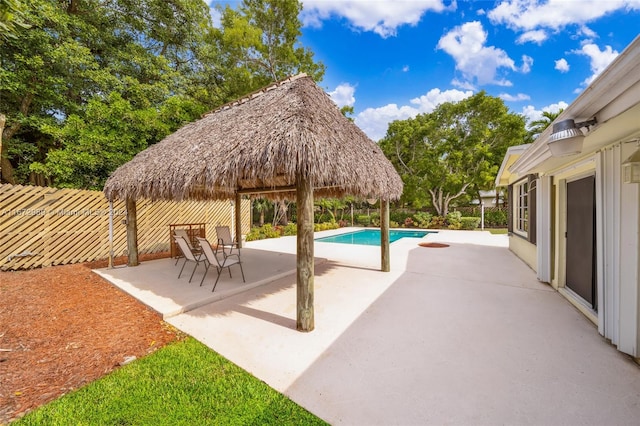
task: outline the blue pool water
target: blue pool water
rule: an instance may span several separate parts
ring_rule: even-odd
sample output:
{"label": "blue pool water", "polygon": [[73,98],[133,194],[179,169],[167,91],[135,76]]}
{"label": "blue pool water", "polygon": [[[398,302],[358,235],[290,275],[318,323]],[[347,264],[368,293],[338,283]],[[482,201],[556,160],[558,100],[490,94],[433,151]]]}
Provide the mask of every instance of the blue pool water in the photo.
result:
{"label": "blue pool water", "polygon": [[[358,231],[327,237],[318,238],[314,241],[349,244],[371,245],[380,246],[380,229],[366,229]],[[435,231],[423,231],[401,230],[391,230],[389,237],[391,244],[401,238],[409,237],[410,238],[421,238],[427,234]]]}

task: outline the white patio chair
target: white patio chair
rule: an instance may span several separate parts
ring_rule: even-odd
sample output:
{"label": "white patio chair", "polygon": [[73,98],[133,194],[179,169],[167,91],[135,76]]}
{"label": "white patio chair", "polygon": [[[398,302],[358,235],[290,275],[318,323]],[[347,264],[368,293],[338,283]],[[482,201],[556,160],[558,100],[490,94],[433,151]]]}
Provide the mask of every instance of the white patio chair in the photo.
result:
{"label": "white patio chair", "polygon": [[[201,253],[200,248],[195,246],[192,242],[190,237],[187,232],[186,229],[180,228],[175,228],[173,231],[174,237],[177,236],[184,238],[188,246],[193,253],[193,254],[197,256]],[[179,262],[179,258],[183,257],[178,254],[175,265]]]}
{"label": "white patio chair", "polygon": [[213,287],[212,292],[214,292],[223,269],[227,268],[229,272],[230,278],[232,278],[230,267],[236,264],[240,266],[243,282],[246,282],[239,254],[227,254],[222,256],[222,262],[217,254],[217,248],[215,253],[209,242],[204,238],[200,237],[196,237],[203,251],[203,253],[207,260],[206,270],[200,284],[202,286],[210,265],[215,265],[217,272],[217,277]]}
{"label": "white patio chair", "polygon": [[194,262],[195,264],[194,268],[190,277],[189,282],[191,282],[196,269],[200,263],[205,263],[206,267],[206,259],[199,255],[194,254],[187,242],[184,238],[180,236],[176,236],[175,240],[183,254],[185,258],[185,260],[179,274],[178,279],[181,275],[187,262]]}
{"label": "white patio chair", "polygon": [[[221,247],[225,256],[232,254],[235,247],[238,256],[240,256],[240,251],[238,243],[231,235],[230,228],[227,226],[216,226],[216,233],[217,237],[218,247]],[[228,248],[228,252],[226,251]]]}

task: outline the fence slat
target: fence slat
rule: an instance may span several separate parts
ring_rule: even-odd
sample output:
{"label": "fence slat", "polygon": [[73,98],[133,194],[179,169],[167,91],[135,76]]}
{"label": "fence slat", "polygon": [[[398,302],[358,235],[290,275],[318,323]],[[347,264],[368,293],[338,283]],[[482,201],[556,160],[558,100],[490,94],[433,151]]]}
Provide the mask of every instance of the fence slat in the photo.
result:
{"label": "fence slat", "polygon": [[[109,253],[109,204],[101,191],[94,191],[0,184],[0,270],[13,270],[89,261],[107,258]],[[169,251],[169,225],[176,223],[205,223],[210,233],[217,224],[231,225],[231,209],[229,201],[186,201],[180,202],[139,200],[138,205],[138,231],[139,254]],[[114,204],[114,256],[120,256],[126,254],[126,227],[122,222],[125,217],[125,207],[123,202],[117,200]],[[243,218],[243,230],[249,230],[250,200],[243,200],[242,206]]]}

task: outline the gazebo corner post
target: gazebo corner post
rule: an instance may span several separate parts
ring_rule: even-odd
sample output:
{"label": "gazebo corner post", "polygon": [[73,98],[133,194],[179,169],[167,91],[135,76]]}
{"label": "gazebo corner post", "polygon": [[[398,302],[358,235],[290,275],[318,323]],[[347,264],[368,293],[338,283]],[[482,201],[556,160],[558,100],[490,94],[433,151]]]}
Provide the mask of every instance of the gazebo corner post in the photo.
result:
{"label": "gazebo corner post", "polygon": [[390,272],[390,252],[389,229],[389,200],[384,200],[380,199],[380,211],[381,233],[381,271],[386,272]]}
{"label": "gazebo corner post", "polygon": [[297,312],[296,327],[298,331],[309,332],[314,329],[314,249],[313,188],[309,177],[300,172],[297,177],[296,188],[297,214],[297,290],[296,294],[297,300]]}
{"label": "gazebo corner post", "polygon": [[126,201],[126,210],[127,214],[126,225],[127,238],[128,260],[127,266],[139,266],[137,235],[137,221],[136,200],[127,196]]}
{"label": "gazebo corner post", "polygon": [[235,239],[239,249],[243,247],[242,239],[242,207],[241,203],[242,199],[242,194],[239,192],[235,192],[235,234],[236,232]]}

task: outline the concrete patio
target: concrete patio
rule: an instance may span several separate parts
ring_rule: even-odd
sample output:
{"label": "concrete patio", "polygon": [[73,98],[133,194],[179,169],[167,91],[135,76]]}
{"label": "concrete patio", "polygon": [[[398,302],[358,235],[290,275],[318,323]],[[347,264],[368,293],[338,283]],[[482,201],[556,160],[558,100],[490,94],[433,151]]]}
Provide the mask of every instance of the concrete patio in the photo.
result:
{"label": "concrete patio", "polygon": [[[425,248],[417,246],[418,240],[406,238],[391,244],[391,273],[379,272],[380,248],[315,242],[315,255],[321,260],[316,263],[315,292],[315,331],[303,334],[295,330],[295,238],[289,237],[248,243],[242,254],[248,283],[243,289],[238,270],[233,279],[224,275],[215,293],[221,292],[214,304],[190,295],[189,311],[167,318],[170,323],[196,338],[331,424],[367,425],[408,424],[636,424],[640,415],[640,368],[599,336],[595,326],[550,287],[537,281],[534,273],[506,248],[506,236],[494,236],[484,232],[447,231],[428,235],[424,240],[447,242],[448,248]],[[99,271],[109,279],[120,280],[120,288],[134,287],[141,299],[166,298],[175,307],[185,303],[181,296],[150,288],[160,278],[151,274],[162,261],[151,261],[139,267]],[[210,285],[198,287],[199,278],[188,285],[188,277],[171,283],[181,293],[196,287],[210,294],[213,272]]]}

